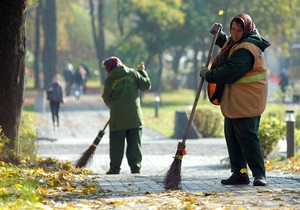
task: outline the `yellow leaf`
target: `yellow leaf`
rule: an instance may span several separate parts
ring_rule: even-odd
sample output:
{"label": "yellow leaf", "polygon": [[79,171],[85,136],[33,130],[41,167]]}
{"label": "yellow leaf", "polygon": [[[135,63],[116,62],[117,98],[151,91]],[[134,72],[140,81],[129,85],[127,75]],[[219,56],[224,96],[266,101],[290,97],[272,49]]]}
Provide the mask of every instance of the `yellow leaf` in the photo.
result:
{"label": "yellow leaf", "polygon": [[68,203],[67,206],[69,207],[73,207],[73,204],[72,203]]}
{"label": "yellow leaf", "polygon": [[24,185],[18,184],[14,184],[14,187],[18,189],[21,189],[23,186]]}
{"label": "yellow leaf", "polygon": [[242,168],[240,171],[240,173],[244,174],[242,173],[248,173],[248,169],[247,168]]}
{"label": "yellow leaf", "polygon": [[44,169],[42,168],[38,168],[34,171],[37,173],[39,173],[39,174],[44,172]]}
{"label": "yellow leaf", "polygon": [[56,178],[53,178],[51,182],[51,186],[53,187],[57,187],[62,185],[61,184],[60,181]]}
{"label": "yellow leaf", "polygon": [[188,202],[194,203],[195,199],[191,197],[189,197],[184,200],[186,201],[190,201]]}
{"label": "yellow leaf", "polygon": [[43,188],[38,188],[38,192],[41,194],[45,195],[48,194],[47,191],[47,189]]}
{"label": "yellow leaf", "polygon": [[224,14],[225,12],[223,10],[219,10],[218,16],[219,14],[220,16]]}
{"label": "yellow leaf", "polygon": [[4,195],[8,194],[8,190],[5,188],[0,188],[0,195]]}
{"label": "yellow leaf", "polygon": [[190,203],[188,203],[185,208],[187,210],[192,210],[192,204]]}
{"label": "yellow leaf", "polygon": [[7,163],[6,163],[2,161],[0,161],[0,165],[3,166],[7,166]]}
{"label": "yellow leaf", "polygon": [[124,204],[124,200],[120,200],[122,201],[118,201],[114,202],[114,207],[116,207],[120,205]]}

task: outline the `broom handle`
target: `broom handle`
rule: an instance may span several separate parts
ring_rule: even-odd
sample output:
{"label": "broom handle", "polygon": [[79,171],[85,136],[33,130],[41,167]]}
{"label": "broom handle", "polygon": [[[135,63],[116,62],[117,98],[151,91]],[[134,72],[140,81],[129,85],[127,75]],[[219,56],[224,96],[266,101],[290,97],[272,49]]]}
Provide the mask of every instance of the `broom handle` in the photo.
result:
{"label": "broom handle", "polygon": [[109,120],[108,120],[105,125],[102,131],[104,132],[109,123]]}
{"label": "broom handle", "polygon": [[[183,137],[182,144],[185,144],[185,142],[187,138],[191,126],[195,111],[199,98],[202,88],[204,82],[204,78],[202,76],[201,79],[196,95],[192,109],[187,126]],[[221,26],[218,31],[214,36],[211,45],[210,50],[207,57],[205,67],[208,67],[214,48],[216,40],[221,30]]]}

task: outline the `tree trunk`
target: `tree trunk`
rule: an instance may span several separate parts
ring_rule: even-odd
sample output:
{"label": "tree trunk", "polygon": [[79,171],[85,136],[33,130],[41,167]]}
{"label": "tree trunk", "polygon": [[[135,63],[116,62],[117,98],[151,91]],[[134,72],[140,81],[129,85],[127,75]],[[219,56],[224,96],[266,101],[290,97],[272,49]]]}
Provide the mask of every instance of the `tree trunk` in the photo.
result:
{"label": "tree trunk", "polygon": [[20,0],[16,1],[8,0],[2,0],[0,3],[0,12],[1,18],[0,25],[1,29],[0,38],[0,76],[1,80],[0,87],[0,94],[1,98],[0,105],[0,124],[2,127],[3,133],[11,140],[5,145],[6,151],[14,150],[15,155],[19,155],[19,128],[23,102],[24,88],[25,62],[26,47],[25,38],[26,0]]}
{"label": "tree trunk", "polygon": [[40,18],[41,4],[43,3],[41,3],[37,6],[36,10],[35,25],[35,40],[34,57],[34,75],[35,89],[37,89],[41,87],[40,80],[39,72],[40,74],[39,67],[39,62],[40,44]]}
{"label": "tree trunk", "polygon": [[98,3],[98,20],[99,24],[98,36],[97,33],[95,24],[94,11],[94,7],[93,0],[90,0],[89,2],[90,6],[91,14],[90,12],[93,34],[94,41],[96,48],[97,58],[99,66],[100,74],[100,84],[104,84],[104,82],[106,78],[106,72],[104,68],[102,66],[102,62],[105,58],[105,50],[104,27],[103,14],[104,2],[103,0],[99,0]]}
{"label": "tree trunk", "polygon": [[182,46],[181,48],[174,50],[174,55],[172,63],[172,68],[175,74],[178,75],[179,71],[179,63],[180,59],[182,56],[184,52],[184,48]]}
{"label": "tree trunk", "polygon": [[[105,45],[104,28],[104,16],[103,12],[104,8],[104,0],[99,0],[98,7],[98,14],[99,32],[99,53],[98,58],[101,62],[106,58],[105,51]],[[106,78],[107,73],[105,69],[104,69],[101,64],[101,69],[100,67],[101,73],[101,81],[103,85]]]}
{"label": "tree trunk", "polygon": [[123,9],[122,11],[121,6],[122,2],[121,4],[120,0],[117,0],[117,23],[118,27],[121,37],[123,37],[124,33],[123,18]]}
{"label": "tree trunk", "polygon": [[160,96],[162,88],[161,82],[163,81],[161,81],[162,79],[163,63],[163,56],[162,54],[164,53],[160,53],[159,55],[158,53],[159,59],[158,58],[159,62],[158,70],[157,75],[158,73],[157,80],[157,95]]}
{"label": "tree trunk", "polygon": [[57,63],[57,54],[56,47],[57,35],[56,30],[57,32],[56,23],[56,0],[41,0],[44,1],[43,6],[43,22],[44,40],[43,61],[44,83],[45,88],[52,80],[52,78],[56,72],[57,71],[56,67]]}

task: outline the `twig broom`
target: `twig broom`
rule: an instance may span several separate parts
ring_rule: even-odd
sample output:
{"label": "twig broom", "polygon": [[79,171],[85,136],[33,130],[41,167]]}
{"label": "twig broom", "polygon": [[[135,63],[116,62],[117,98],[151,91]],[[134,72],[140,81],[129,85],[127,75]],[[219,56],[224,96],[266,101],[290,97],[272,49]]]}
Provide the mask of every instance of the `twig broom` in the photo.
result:
{"label": "twig broom", "polygon": [[[196,94],[196,95],[192,109],[188,122],[182,141],[178,143],[177,149],[173,162],[170,167],[168,171],[164,180],[164,188],[168,190],[177,190],[181,188],[181,167],[183,155],[187,154],[186,153],[185,148],[185,143],[190,130],[191,125],[194,115],[195,111],[199,98],[202,88],[204,81],[202,77]],[[208,67],[212,54],[216,40],[220,32],[221,28],[219,28],[218,32],[215,34],[213,40],[211,44],[210,50],[208,54],[206,62],[205,67]]]}
{"label": "twig broom", "polygon": [[109,121],[107,121],[107,122],[102,130],[100,130],[97,136],[90,147],[84,152],[80,158],[76,161],[75,166],[75,167],[80,168],[82,168],[86,166],[91,159],[95,151],[97,146],[101,140],[105,133],[106,132],[104,132],[109,123]]}

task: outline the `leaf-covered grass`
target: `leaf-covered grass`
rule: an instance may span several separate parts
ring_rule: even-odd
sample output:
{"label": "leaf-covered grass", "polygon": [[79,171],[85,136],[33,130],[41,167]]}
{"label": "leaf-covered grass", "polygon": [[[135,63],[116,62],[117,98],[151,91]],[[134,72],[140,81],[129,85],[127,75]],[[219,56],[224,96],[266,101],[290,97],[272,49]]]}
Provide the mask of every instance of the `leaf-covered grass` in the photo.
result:
{"label": "leaf-covered grass", "polygon": [[34,169],[23,168],[3,163],[5,162],[0,162],[1,165],[0,170],[0,174],[1,178],[0,183],[0,208],[7,207],[18,209],[22,209],[25,207],[30,207],[34,206],[35,207],[40,206],[40,201],[43,199],[36,192],[39,186],[38,182],[34,180]]}
{"label": "leaf-covered grass", "polygon": [[98,184],[93,181],[93,179],[86,179],[86,175],[92,175],[93,173],[89,171],[74,168],[70,162],[65,162],[61,163],[57,160],[48,158],[43,160],[39,158],[32,163],[23,161],[23,164],[17,165],[8,164],[4,162],[0,161],[0,209],[7,207],[9,209],[29,209],[41,207],[53,203],[52,199],[59,197],[63,200],[63,197],[67,197],[67,195],[71,195],[75,198],[83,198],[89,194],[95,194],[101,192],[102,190]]}

